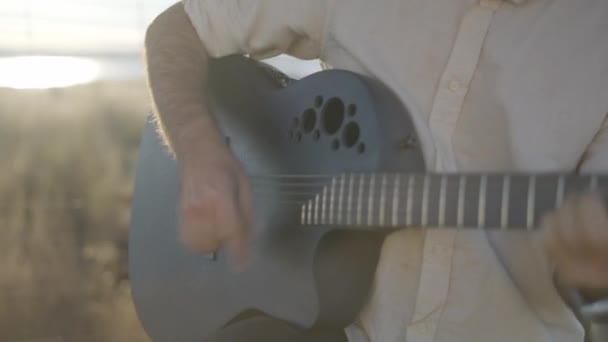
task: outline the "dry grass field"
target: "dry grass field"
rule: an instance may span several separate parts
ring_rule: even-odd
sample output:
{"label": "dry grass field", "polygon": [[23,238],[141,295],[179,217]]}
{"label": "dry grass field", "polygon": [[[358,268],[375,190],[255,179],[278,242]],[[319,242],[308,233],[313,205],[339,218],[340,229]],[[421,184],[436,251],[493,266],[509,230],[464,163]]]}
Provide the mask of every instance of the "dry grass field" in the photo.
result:
{"label": "dry grass field", "polygon": [[33,341],[39,342],[88,341],[135,342],[148,341],[138,321],[131,301],[127,270],[127,236],[133,176],[140,136],[150,106],[144,82],[105,82],[62,89],[42,90],[22,90],[0,89],[0,342]]}

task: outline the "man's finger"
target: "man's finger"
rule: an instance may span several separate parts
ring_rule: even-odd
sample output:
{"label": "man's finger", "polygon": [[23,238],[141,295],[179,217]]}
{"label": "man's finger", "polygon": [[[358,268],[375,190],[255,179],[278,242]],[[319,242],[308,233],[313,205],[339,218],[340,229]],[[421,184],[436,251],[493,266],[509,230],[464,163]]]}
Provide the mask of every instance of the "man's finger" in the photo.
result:
{"label": "man's finger", "polygon": [[558,275],[560,280],[566,285],[574,288],[595,289],[599,289],[604,288],[608,282],[608,270],[600,264],[588,258],[573,258],[564,260],[559,269]]}
{"label": "man's finger", "polygon": [[203,222],[203,221],[185,218],[180,226],[179,233],[179,240],[192,251],[201,252],[210,252],[217,251],[221,246],[221,242],[218,235],[211,227],[208,221]]}
{"label": "man's finger", "polygon": [[578,222],[579,216],[577,212],[578,209],[577,200],[572,198],[565,202],[563,206],[557,209],[555,220],[555,234],[558,241],[560,250],[558,252],[560,255],[560,259],[569,258],[572,256],[580,255],[581,252],[586,253],[580,242],[580,234],[578,225],[581,222]]}
{"label": "man's finger", "polygon": [[222,208],[222,212],[220,217],[224,218],[220,231],[222,244],[229,250],[231,258],[235,267],[239,269],[243,269],[248,256],[248,240],[249,236],[246,230],[246,223],[243,216],[241,206],[239,201],[235,196],[229,200],[224,202]]}
{"label": "man's finger", "polygon": [[599,256],[608,254],[606,250],[608,245],[608,220],[602,199],[596,194],[591,194],[584,197],[580,202],[578,211],[579,219],[582,224],[580,236],[581,236],[581,243],[586,246],[588,255],[597,255]]}
{"label": "man's finger", "polygon": [[557,224],[556,216],[555,212],[550,212],[543,217],[541,224],[542,232],[541,230],[543,244],[552,262],[555,263],[556,253],[559,249],[560,242],[557,236],[556,230],[558,229]]}
{"label": "man's finger", "polygon": [[244,175],[239,178],[239,199],[243,215],[245,221],[245,225],[246,233],[251,234],[254,227],[254,209],[253,196],[250,183]]}

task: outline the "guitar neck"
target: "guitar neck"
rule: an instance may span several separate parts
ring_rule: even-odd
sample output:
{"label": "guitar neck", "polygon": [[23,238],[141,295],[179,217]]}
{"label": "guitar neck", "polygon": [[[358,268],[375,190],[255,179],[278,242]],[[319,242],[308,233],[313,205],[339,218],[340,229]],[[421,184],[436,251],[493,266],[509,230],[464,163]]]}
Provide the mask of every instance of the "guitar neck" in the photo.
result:
{"label": "guitar neck", "polygon": [[301,225],[343,226],[362,229],[370,229],[406,227],[455,227],[462,228],[533,229],[537,228],[544,214],[560,206],[565,198],[591,190],[598,191],[604,195],[608,180],[608,176],[561,174],[385,174],[369,173],[365,174],[345,174],[331,179],[330,185],[325,186],[319,194],[301,207]]}

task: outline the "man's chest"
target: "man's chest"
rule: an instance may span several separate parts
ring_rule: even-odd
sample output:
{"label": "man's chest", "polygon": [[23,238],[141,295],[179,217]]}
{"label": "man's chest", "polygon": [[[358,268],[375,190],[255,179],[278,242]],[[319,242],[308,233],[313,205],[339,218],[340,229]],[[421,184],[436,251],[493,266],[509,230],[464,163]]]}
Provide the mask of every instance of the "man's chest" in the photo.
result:
{"label": "man's chest", "polygon": [[335,67],[349,69],[377,77],[396,91],[411,110],[422,139],[429,164],[439,171],[466,170],[562,170],[574,168],[606,117],[608,109],[608,4],[604,1],[530,0],[521,7],[499,1],[387,1],[382,6],[366,4],[345,9],[330,25],[324,58]]}

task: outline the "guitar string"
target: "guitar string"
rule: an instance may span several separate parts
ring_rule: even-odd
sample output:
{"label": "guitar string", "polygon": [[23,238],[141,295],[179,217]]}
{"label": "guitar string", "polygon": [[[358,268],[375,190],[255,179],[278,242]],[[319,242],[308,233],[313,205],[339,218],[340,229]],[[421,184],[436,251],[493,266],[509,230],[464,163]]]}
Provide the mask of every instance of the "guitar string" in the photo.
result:
{"label": "guitar string", "polygon": [[[355,229],[361,227],[375,227],[381,229],[390,229],[398,227],[417,228],[442,228],[469,229],[475,229],[498,230],[504,229],[513,230],[520,230],[539,229],[538,221],[533,221],[536,223],[530,228],[526,227],[526,223],[522,221],[521,223],[510,223],[506,228],[501,226],[499,222],[491,223],[486,223],[483,227],[478,226],[476,218],[470,222],[465,222],[462,226],[458,226],[453,217],[453,221],[445,221],[441,224],[432,220],[427,221],[425,225],[415,220],[408,224],[405,220],[405,215],[406,211],[400,210],[399,215],[403,218],[395,223],[388,221],[380,223],[380,215],[371,215],[371,223],[369,223],[370,217],[363,215],[363,219],[361,223],[340,224],[340,223],[327,220],[314,223],[300,218],[301,212],[294,207],[293,219],[284,218],[283,221],[276,219],[276,223],[287,223],[296,224],[303,227],[322,226],[347,226]],[[352,218],[356,213],[356,209],[342,214],[344,220],[349,214]],[[430,218],[434,217],[439,218],[436,216],[429,216]],[[417,220],[421,216],[416,216]]]}
{"label": "guitar string", "polygon": [[386,172],[378,172],[357,171],[352,172],[333,174],[288,174],[284,173],[270,174],[248,174],[248,177],[260,179],[316,179],[339,178],[343,176],[349,177],[350,175],[357,176],[362,175],[369,176],[376,175],[374,176],[383,175],[391,176],[404,175],[416,175],[434,177],[439,177],[443,176],[450,177],[468,176],[476,177],[480,176],[497,177],[502,177],[506,176],[515,177],[523,177],[527,178],[531,176],[537,177],[556,177],[563,176],[568,178],[575,177],[573,178],[587,179],[591,177],[597,177],[608,176],[608,174],[588,174],[582,175],[570,173],[550,172],[529,173],[519,172],[506,173],[496,172],[467,172],[455,174],[451,173],[430,173],[422,171]]}
{"label": "guitar string", "polygon": [[[321,192],[297,192],[269,193],[263,192],[270,189],[261,190],[256,191],[254,188],[253,193],[254,200],[274,200],[273,203],[284,203],[296,206],[303,206],[314,200],[317,195],[321,194]],[[341,199],[343,203],[349,200],[353,201],[358,200],[356,194],[342,196],[336,195],[333,201],[335,208],[340,208],[337,204]],[[378,201],[382,198],[377,194],[373,196],[366,195],[361,198],[361,202],[366,205],[370,202],[374,201]],[[439,196],[432,196],[428,203],[438,207],[440,200]],[[468,205],[478,205],[479,201],[476,194],[475,199],[467,199],[465,203],[471,203]],[[420,188],[413,192],[413,198],[421,198],[423,193]],[[399,208],[403,208],[406,203],[405,198],[399,207]],[[385,202],[389,201],[390,194],[385,196]],[[414,201],[414,203],[422,203],[421,199]],[[494,203],[502,205],[502,201],[499,200]],[[385,205],[385,209],[391,206],[392,203]],[[373,206],[375,210],[378,206]],[[488,203],[487,199],[485,202]],[[495,193],[500,194],[500,192]],[[489,209],[484,210],[488,211]]]}
{"label": "guitar string", "polygon": [[281,184],[298,186],[307,185],[329,185],[332,180],[338,181],[342,178],[354,178],[358,179],[362,176],[370,180],[372,176],[386,176],[389,183],[395,183],[394,180],[398,177],[411,176],[419,178],[428,178],[436,182],[440,181],[443,178],[455,180],[462,176],[476,180],[480,180],[485,177],[488,180],[493,179],[498,182],[502,182],[507,177],[514,181],[518,179],[523,182],[527,182],[532,178],[539,180],[549,180],[557,182],[560,178],[565,178],[569,183],[573,182],[585,182],[590,187],[597,188],[599,181],[604,179],[597,179],[605,176],[593,175],[573,176],[558,174],[544,174],[540,175],[532,174],[521,175],[513,174],[486,174],[482,173],[460,174],[456,175],[452,174],[436,174],[414,173],[355,173],[351,174],[331,175],[265,175],[261,176],[257,175],[247,177],[251,183],[262,184]]}
{"label": "guitar string", "polygon": [[[317,196],[321,194],[324,189],[328,189],[332,180],[337,180],[349,178],[357,178],[361,176],[370,177],[379,173],[356,172],[329,175],[315,174],[271,174],[257,175],[253,174],[249,176],[251,188],[254,199],[273,200],[272,203],[278,204],[301,211],[306,210],[305,206]],[[439,181],[443,178],[458,179],[459,175],[428,174],[417,172],[411,173],[381,173],[395,180],[396,176],[407,174],[416,177],[432,177],[434,181]],[[512,179],[518,175],[523,177],[522,182],[527,184],[530,174],[511,174],[471,173],[463,175],[480,179],[483,175],[497,176],[501,182],[507,174]],[[339,212],[333,211],[333,215],[351,215],[358,212],[349,208],[339,208]],[[398,186],[390,185],[385,188],[393,191],[410,188],[405,182]],[[552,174],[545,173],[544,175],[555,179],[568,178],[572,176],[558,173]],[[396,213],[397,217],[405,217],[407,210],[401,205]],[[339,196],[334,201],[334,205],[341,199],[352,199],[356,196],[352,194],[348,196]],[[366,204],[374,200],[375,196],[364,196],[361,201]],[[419,198],[423,193],[423,189],[413,188],[415,197]],[[584,176],[575,176],[581,179],[588,179],[589,177],[597,183],[597,176],[586,175]],[[368,211],[366,217],[374,219],[380,218],[380,214],[374,214],[373,210],[370,216]]]}
{"label": "guitar string", "polygon": [[[307,205],[309,201],[299,202],[301,201],[278,201],[280,205],[289,206],[299,210],[303,208]],[[333,215],[336,216],[340,214],[340,213],[345,214],[345,213],[352,214],[359,212],[357,209],[349,208],[337,208],[332,211]],[[363,216],[370,217],[369,212],[375,213],[370,216],[374,216],[380,217],[383,215],[380,213],[375,214],[380,211],[380,207],[374,207],[373,210],[364,209],[361,213],[369,213]],[[398,207],[396,213],[397,213],[404,217],[407,213],[407,208],[403,205]],[[363,206],[369,204],[371,201],[366,199],[362,201]],[[386,216],[386,210],[392,213],[392,209],[389,211],[390,205],[385,206],[385,218]],[[524,216],[526,212],[525,208],[520,209],[522,210],[517,210],[522,212]],[[422,212],[421,211],[421,207],[416,207],[417,211],[416,214],[420,214],[418,211]],[[433,212],[439,213],[439,208],[433,208]],[[450,216],[456,216],[456,212],[450,212]],[[329,210],[325,210],[326,214],[329,214]],[[478,216],[473,216],[476,221]],[[477,209],[476,203],[472,203],[475,204],[475,209]],[[265,206],[259,206],[259,208],[263,208]],[[477,215],[477,210],[473,213]],[[421,204],[421,201],[416,202]],[[485,210],[488,212],[488,209]]]}
{"label": "guitar string", "polygon": [[[306,205],[317,195],[321,193],[319,187],[327,189],[328,185],[327,183],[318,183],[314,186],[318,191],[309,192],[301,191],[302,187],[310,186],[310,184],[295,183],[282,183],[283,186],[299,188],[297,192],[283,189],[279,190],[266,188],[264,189],[254,188],[253,190],[258,193],[265,190],[274,190],[274,194],[266,197],[267,198],[273,197],[277,199],[276,202],[287,207],[289,206],[296,210],[300,210],[301,213],[306,213]],[[380,221],[387,216],[380,213],[381,209],[376,207],[377,210],[367,210],[365,215],[368,221],[378,222],[373,224],[383,226]],[[351,210],[351,208],[347,208],[337,207],[337,210],[330,211],[330,215],[341,216],[347,216],[360,213],[356,210]],[[405,217],[407,214],[407,208],[400,206],[396,212],[390,212],[397,217]],[[364,204],[371,204],[377,196],[366,196],[360,200]],[[390,186],[388,188],[393,189],[393,193],[395,193],[399,190],[408,187],[406,186]],[[334,199],[334,204],[344,198],[353,199],[353,194],[349,196],[338,197],[338,199]],[[424,194],[423,189],[416,189],[415,194],[416,197],[420,197],[420,190],[422,190],[422,195]],[[426,224],[419,223],[418,225],[426,226]],[[299,196],[306,198],[300,199],[296,198]],[[528,218],[529,213],[526,213],[526,220]],[[416,202],[422,206],[421,201]],[[439,208],[437,214],[440,215],[440,210]],[[330,222],[322,222],[326,225]],[[423,220],[422,215],[419,220]],[[256,184],[260,186],[265,184]],[[435,197],[434,199],[435,203],[437,199]],[[386,196],[390,195],[385,192]],[[533,222],[537,221],[532,218]],[[478,201],[474,204],[478,205]],[[502,201],[498,202],[502,205]],[[439,222],[439,217],[436,218]]]}
{"label": "guitar string", "polygon": [[[329,188],[329,185],[269,185],[265,185],[251,184],[251,191],[267,197],[288,197],[293,196],[297,197],[312,198],[317,195],[322,195],[323,188]],[[407,185],[401,185],[397,186],[391,186],[384,189],[395,191],[400,190],[398,191],[410,189]],[[414,196],[418,197],[422,196],[424,190],[420,185],[413,188],[414,192]],[[441,189],[434,189],[433,193],[437,195]],[[492,192],[500,195],[502,190],[497,190]],[[380,198],[380,194],[375,194],[374,198]],[[385,194],[385,198],[389,197],[390,193]],[[342,198],[348,198],[348,195],[343,195]],[[449,194],[454,194],[454,191],[446,193]],[[375,187],[376,191],[381,188]]]}
{"label": "guitar string", "polygon": [[[472,228],[479,229],[477,218],[477,213],[471,213],[470,219],[460,227],[456,222],[456,214],[454,213],[450,216],[451,220],[444,220],[443,224],[439,224],[439,211],[437,211],[435,216],[428,216],[427,223],[422,223],[422,217],[421,208],[417,208],[416,214],[412,217],[413,221],[408,224],[405,220],[408,213],[407,209],[401,206],[396,214],[402,220],[395,223],[390,222],[384,224],[380,222],[382,216],[379,212],[379,208],[374,209],[371,214],[367,211],[362,212],[364,220],[359,224],[340,224],[327,220],[321,220],[317,223],[313,223],[306,220],[301,220],[301,214],[305,207],[306,203],[282,203],[282,209],[293,209],[293,221],[299,221],[298,224],[302,226],[340,226],[363,227],[377,227],[381,228],[386,227],[440,227]],[[344,218],[349,217],[353,217],[360,213],[355,209],[342,208],[333,212],[333,215]],[[498,230],[503,228],[498,219],[497,222],[491,223],[485,222],[484,229]],[[523,230],[529,229],[521,219],[519,224],[515,223],[510,223],[509,228],[512,231],[514,228]],[[530,228],[537,229],[539,220],[534,220],[534,225]],[[363,202],[364,206],[369,202]]]}
{"label": "guitar string", "polygon": [[[340,177],[333,176],[320,178],[326,180],[322,182],[310,179],[318,179],[312,178],[317,176],[306,177],[305,181],[297,182],[293,182],[294,176],[288,175],[289,180],[263,179],[253,178],[250,183],[252,191],[268,190],[281,195],[310,196],[314,196],[321,193],[324,188],[330,188],[332,178],[339,181]],[[511,189],[518,185],[527,185],[529,178],[521,179],[521,182],[517,182],[510,176]],[[408,189],[408,184],[401,184],[395,187],[395,182],[387,182],[391,184],[384,189]],[[438,185],[442,177],[433,175],[432,185]],[[411,174],[415,177],[426,177],[422,174]],[[502,187],[502,177],[494,184],[500,184]],[[447,176],[447,178],[455,181],[456,176]],[[584,182],[579,188],[586,188]],[[415,186],[414,191],[422,190]],[[556,186],[559,178],[555,178]],[[598,189],[597,184],[594,189]]]}

